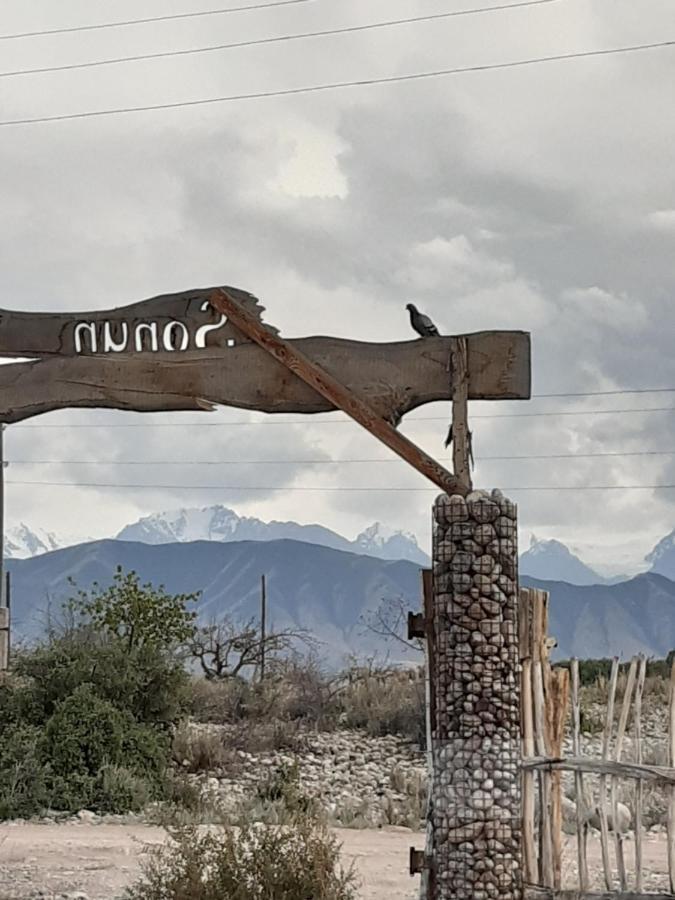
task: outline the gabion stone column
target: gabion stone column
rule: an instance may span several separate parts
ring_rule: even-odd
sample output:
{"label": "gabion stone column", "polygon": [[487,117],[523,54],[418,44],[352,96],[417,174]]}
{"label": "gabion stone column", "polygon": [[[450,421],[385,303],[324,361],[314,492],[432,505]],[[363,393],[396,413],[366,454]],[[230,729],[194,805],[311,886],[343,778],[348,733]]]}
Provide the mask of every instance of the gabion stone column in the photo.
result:
{"label": "gabion stone column", "polygon": [[521,848],[520,721],[519,697],[517,507],[499,492],[476,491],[468,497],[441,495],[434,507],[434,574],[433,645],[431,650],[433,778],[431,814],[433,832],[429,886],[429,900],[522,900]]}

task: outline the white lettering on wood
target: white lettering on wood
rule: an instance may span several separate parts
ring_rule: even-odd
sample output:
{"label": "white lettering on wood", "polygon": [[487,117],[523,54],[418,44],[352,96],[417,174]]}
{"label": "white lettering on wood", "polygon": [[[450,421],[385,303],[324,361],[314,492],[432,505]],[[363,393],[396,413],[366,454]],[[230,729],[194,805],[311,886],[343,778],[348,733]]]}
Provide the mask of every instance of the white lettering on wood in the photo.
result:
{"label": "white lettering on wood", "polygon": [[157,323],[141,323],[136,326],[135,333],[135,348],[138,353],[145,349],[147,344],[146,335],[149,342],[149,349],[153,352],[158,352],[159,348],[159,332]]}
{"label": "white lettering on wood", "polygon": [[[228,319],[225,314],[221,314],[219,322],[202,326],[196,330],[195,344],[198,349],[205,349],[207,336],[211,332],[218,330],[227,324]],[[201,305],[201,311],[206,312],[212,309],[210,302],[207,301]],[[234,346],[234,342],[228,341],[228,346]]]}
{"label": "white lettering on wood", "polygon": [[[187,327],[184,323],[176,321],[171,321],[165,327],[163,333],[163,341],[164,349],[171,352],[178,350],[183,351],[187,350],[189,346],[190,336]],[[176,331],[180,334],[180,343],[178,347],[174,346],[174,335]]]}
{"label": "white lettering on wood", "polygon": [[98,343],[95,323],[87,323],[81,322],[76,325],[74,334],[75,348],[77,354],[81,354],[85,352],[84,340],[84,336],[89,335],[89,352],[96,353],[98,349]]}
{"label": "white lettering on wood", "polygon": [[[209,334],[220,330],[228,324],[228,317],[222,313],[217,322],[208,322],[198,327],[193,326],[191,319],[187,323],[177,320],[171,320],[165,324],[156,321],[136,322],[121,321],[77,322],[74,329],[74,345],[76,354],[143,352],[157,353],[161,350],[168,352],[184,352],[190,349],[206,349]],[[211,310],[211,304],[207,301],[200,306],[202,313]],[[225,345],[230,348],[236,346],[236,339],[228,338]]]}
{"label": "white lettering on wood", "polygon": [[125,321],[118,324],[121,325],[122,339],[120,341],[116,341],[113,334],[113,325],[107,321],[104,325],[103,351],[108,352],[123,353],[127,348],[129,336],[129,327]]}

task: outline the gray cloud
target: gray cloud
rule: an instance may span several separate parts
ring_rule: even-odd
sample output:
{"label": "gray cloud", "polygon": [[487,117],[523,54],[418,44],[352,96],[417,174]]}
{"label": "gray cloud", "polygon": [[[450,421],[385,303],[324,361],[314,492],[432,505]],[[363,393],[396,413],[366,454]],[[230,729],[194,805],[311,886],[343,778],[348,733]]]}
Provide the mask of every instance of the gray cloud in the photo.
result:
{"label": "gray cloud", "polygon": [[[166,291],[224,282],[239,284],[264,298],[270,319],[287,334],[326,333],[389,341],[409,334],[403,306],[413,297],[448,331],[519,327],[533,331],[535,392],[675,386],[672,348],[675,216],[671,98],[675,53],[659,52],[310,97],[0,131],[0,285],[3,306],[34,309],[101,308]],[[496,60],[660,39],[673,15],[668,0],[650,2],[649,15],[627,0],[603,9],[585,0],[561,2],[540,9],[476,17],[448,24],[276,49],[0,83],[0,117],[164,100]],[[250,514],[316,520],[352,534],[376,517],[429,538],[429,493],[292,493],[290,487],[427,486],[398,462],[379,465],[168,470],[180,484],[275,484],[275,492],[117,491],[12,488],[8,516],[59,530],[104,533],[154,509],[219,500]],[[577,484],[580,493],[519,494],[522,529],[571,541],[595,561],[632,565],[675,521],[675,493],[583,493],[583,485],[675,482],[675,459],[666,456],[606,460],[480,463],[476,479],[490,485]],[[253,458],[387,457],[388,453],[351,425],[321,426],[310,420],[304,426],[218,429],[9,430],[8,445],[15,458]],[[308,10],[63,39],[8,43],[3,68],[109,55],[294,30],[428,11],[424,2],[375,2],[367,15],[355,0],[339,5],[308,4]],[[478,455],[655,450],[675,448],[675,421],[671,413],[474,421]],[[168,471],[99,466],[30,470],[37,480],[166,481]],[[535,411],[675,405],[667,396],[531,402]],[[5,14],[4,32],[54,21],[53,6],[44,0],[27,10],[17,4]],[[403,425],[433,454],[441,452],[444,422],[420,422]],[[94,13],[84,0],[59,3],[59,21],[91,21]],[[127,421],[107,414],[62,414],[42,421]],[[524,411],[520,404],[475,404],[475,413]],[[116,4],[115,16],[137,15],[136,3]],[[217,414],[241,422],[245,414]]]}

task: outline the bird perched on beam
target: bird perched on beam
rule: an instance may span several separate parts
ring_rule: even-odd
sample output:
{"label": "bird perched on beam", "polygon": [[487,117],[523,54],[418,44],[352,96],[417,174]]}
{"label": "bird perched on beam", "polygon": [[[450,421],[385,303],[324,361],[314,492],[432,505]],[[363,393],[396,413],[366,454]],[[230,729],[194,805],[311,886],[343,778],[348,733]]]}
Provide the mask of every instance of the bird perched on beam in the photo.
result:
{"label": "bird perched on beam", "polygon": [[411,325],[416,332],[422,337],[440,336],[438,329],[430,318],[418,310],[414,304],[410,303],[406,307],[410,314]]}

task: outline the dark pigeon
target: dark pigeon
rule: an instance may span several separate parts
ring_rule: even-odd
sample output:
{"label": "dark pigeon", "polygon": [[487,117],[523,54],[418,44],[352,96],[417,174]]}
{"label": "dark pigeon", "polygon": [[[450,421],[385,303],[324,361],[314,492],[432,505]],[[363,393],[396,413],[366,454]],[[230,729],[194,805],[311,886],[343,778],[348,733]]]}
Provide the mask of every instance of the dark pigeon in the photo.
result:
{"label": "dark pigeon", "polygon": [[416,307],[412,304],[407,304],[407,309],[410,314],[411,324],[414,330],[422,337],[440,336],[438,329],[430,318],[424,314],[418,311]]}

